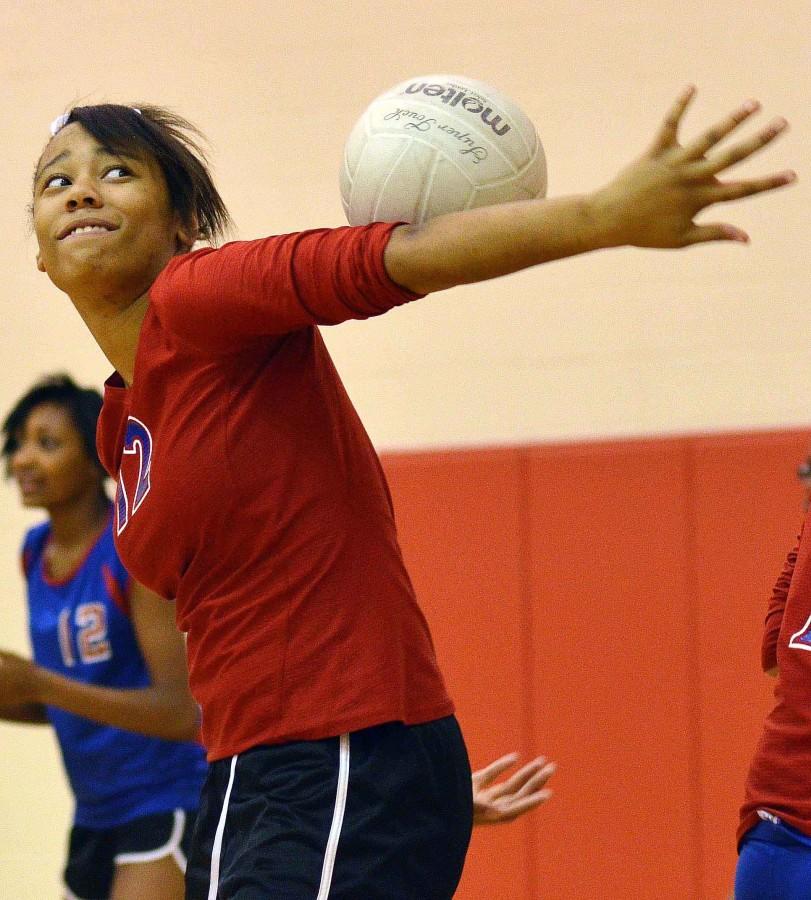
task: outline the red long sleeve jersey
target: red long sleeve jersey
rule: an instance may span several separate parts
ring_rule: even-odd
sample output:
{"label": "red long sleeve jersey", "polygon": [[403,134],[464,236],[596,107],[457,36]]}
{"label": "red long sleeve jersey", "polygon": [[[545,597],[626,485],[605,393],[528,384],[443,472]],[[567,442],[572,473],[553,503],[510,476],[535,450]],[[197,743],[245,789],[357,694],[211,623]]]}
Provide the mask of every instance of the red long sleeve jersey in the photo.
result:
{"label": "red long sleeve jersey", "polygon": [[759,821],[758,811],[777,816],[811,837],[811,544],[808,531],[801,533],[798,546],[789,555],[774,589],[766,619],[762,653],[763,670],[780,667],[775,689],[776,704],[768,716],[748,775],[738,834],[738,841]]}
{"label": "red long sleeve jersey", "polygon": [[120,555],[132,575],[163,596],[176,599],[178,626],[187,633],[191,689],[202,709],[202,735],[211,761],[257,745],[327,737],[393,720],[415,725],[454,711],[440,675],[427,625],[419,608],[397,542],[391,500],[379,460],[344,389],[315,326],[381,313],[416,296],[390,282],[382,262],[392,225],[375,225],[294,234],[197,251],[174,258],[153,284],[136,354],[133,385],[126,389],[117,374],[108,381],[97,435],[102,462],[117,479],[116,538]]}

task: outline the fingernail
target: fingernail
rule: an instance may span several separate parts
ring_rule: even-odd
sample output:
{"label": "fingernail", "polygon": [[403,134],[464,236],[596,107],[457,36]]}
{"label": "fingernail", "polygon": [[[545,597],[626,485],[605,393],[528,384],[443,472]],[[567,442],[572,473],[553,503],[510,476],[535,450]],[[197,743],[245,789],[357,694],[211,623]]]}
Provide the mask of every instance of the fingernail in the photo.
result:
{"label": "fingernail", "polygon": [[727,226],[722,230],[726,238],[735,242],[748,243],[749,240],[748,235],[732,226]]}
{"label": "fingernail", "polygon": [[746,112],[752,112],[760,108],[760,102],[754,99],[750,99],[744,103],[742,109]]}

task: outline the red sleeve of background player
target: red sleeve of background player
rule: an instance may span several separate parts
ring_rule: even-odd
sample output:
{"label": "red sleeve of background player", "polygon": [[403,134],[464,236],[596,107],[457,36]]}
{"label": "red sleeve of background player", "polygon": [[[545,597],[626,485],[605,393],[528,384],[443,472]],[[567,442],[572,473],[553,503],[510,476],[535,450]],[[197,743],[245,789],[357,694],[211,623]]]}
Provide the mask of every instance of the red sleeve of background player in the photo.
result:
{"label": "red sleeve of background player", "polygon": [[335,324],[351,319],[363,319],[380,314],[420,296],[395,285],[385,270],[383,255],[395,223],[378,223],[366,226],[316,230],[229,244],[217,249],[207,248],[173,258],[150,289],[150,299],[161,324],[178,339],[201,350],[219,352],[239,349],[248,340],[276,336],[314,324]]}
{"label": "red sleeve of background player", "polygon": [[[777,645],[787,598],[798,554],[798,545],[788,555],[782,571],[773,589],[765,621],[765,625],[761,651],[761,662],[763,671],[767,671],[777,666]],[[801,528],[798,544],[802,537]]]}

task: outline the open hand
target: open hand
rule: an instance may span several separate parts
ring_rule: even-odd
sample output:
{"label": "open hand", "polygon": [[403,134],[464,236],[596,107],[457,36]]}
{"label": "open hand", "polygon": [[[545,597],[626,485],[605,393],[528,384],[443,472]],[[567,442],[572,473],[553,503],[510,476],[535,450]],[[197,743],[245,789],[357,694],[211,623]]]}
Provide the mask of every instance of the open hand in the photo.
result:
{"label": "open hand", "polygon": [[724,223],[695,224],[694,218],[700,211],[714,204],[740,199],[784,186],[795,180],[795,172],[787,171],[752,179],[721,181],[718,176],[734,165],[748,158],[773,141],[788,126],[784,119],[778,118],[753,135],[711,155],[706,155],[761,107],[751,99],[684,147],[679,143],[678,132],[685,112],[696,92],[692,85],[684,91],[672,106],[648,150],[604,188],[591,196],[591,212],[599,228],[605,230],[608,244],[666,248],[676,248],[709,241],[748,241],[748,235],[738,227]]}
{"label": "open hand", "polygon": [[496,782],[497,778],[515,765],[519,758],[517,753],[511,753],[496,760],[483,769],[473,772],[472,776],[473,790],[474,825],[497,824],[512,821],[547,800],[553,793],[544,787],[556,769],[555,763],[547,762],[544,757],[538,757],[515,772],[504,781]]}

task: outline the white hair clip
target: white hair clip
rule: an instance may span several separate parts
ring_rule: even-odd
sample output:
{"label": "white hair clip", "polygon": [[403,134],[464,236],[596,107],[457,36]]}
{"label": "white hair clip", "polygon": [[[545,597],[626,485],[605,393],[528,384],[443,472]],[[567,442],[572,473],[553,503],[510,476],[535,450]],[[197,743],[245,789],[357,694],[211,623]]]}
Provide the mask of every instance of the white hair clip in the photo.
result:
{"label": "white hair clip", "polygon": [[[50,133],[52,137],[56,136],[61,129],[64,128],[70,118],[71,112],[64,113],[56,117],[52,122],[50,126]],[[133,107],[130,108],[139,115],[143,115],[141,109]]]}
{"label": "white hair clip", "polygon": [[57,135],[58,132],[66,125],[71,113],[64,113],[56,117],[52,122],[50,126],[50,133],[52,137]]}

